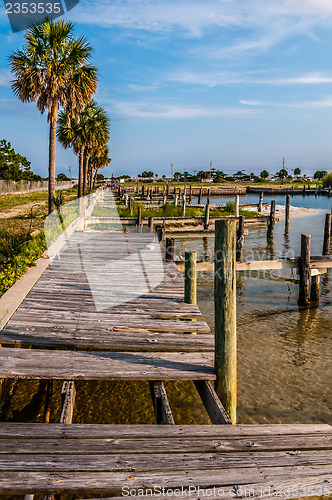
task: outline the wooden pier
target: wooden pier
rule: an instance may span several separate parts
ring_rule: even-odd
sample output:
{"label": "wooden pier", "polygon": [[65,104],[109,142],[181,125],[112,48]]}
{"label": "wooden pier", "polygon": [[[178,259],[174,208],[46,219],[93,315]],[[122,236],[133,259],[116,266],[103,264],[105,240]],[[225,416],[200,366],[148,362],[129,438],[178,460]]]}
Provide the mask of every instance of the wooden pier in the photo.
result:
{"label": "wooden pier", "polygon": [[[52,266],[46,269],[12,316],[0,334],[0,379],[10,380],[29,379],[63,380],[63,411],[60,424],[0,423],[0,495],[66,494],[122,496],[128,488],[150,493],[147,498],[158,497],[157,488],[190,490],[192,498],[199,498],[211,488],[217,488],[216,498],[240,498],[240,492],[249,488],[255,498],[276,496],[278,492],[291,489],[288,498],[306,498],[312,490],[319,496],[332,489],[332,427],[325,425],[233,425],[214,389],[214,383],[217,377],[214,367],[214,339],[196,304],[184,302],[184,281],[174,262],[167,260],[163,245],[153,240],[153,233],[141,234],[142,248],[131,247],[130,233],[124,233],[120,238],[109,232],[102,233],[96,241],[91,233],[82,231],[73,233],[61,249]],[[156,421],[165,425],[80,425],[71,423],[74,409],[76,380],[131,380],[149,382]],[[212,425],[180,425],[174,420],[163,382],[169,380],[188,380],[193,382],[209,417]],[[110,307],[98,307],[95,294],[99,292],[97,283],[92,286],[86,264],[96,269],[104,262],[103,279],[114,295],[124,293],[128,298]],[[137,262],[137,253],[142,257],[147,248],[161,250],[160,264],[153,252],[149,260],[140,259],[141,268],[121,268],[121,261]],[[163,279],[155,286],[149,286],[159,272],[162,265]],[[144,293],[134,295],[143,281],[147,287]],[[115,265],[106,265],[110,258]]]}

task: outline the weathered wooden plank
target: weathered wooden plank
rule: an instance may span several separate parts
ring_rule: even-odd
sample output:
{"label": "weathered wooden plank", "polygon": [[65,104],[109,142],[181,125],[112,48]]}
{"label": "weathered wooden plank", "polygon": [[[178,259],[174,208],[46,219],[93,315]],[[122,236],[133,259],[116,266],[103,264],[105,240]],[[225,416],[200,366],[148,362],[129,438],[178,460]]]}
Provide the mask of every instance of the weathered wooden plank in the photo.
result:
{"label": "weathered wooden plank", "polygon": [[291,436],[332,434],[332,426],[325,424],[281,424],[224,426],[216,425],[195,425],[165,426],[161,427],[154,425],[120,425],[98,424],[78,424],[68,425],[53,423],[52,425],[29,423],[0,422],[0,439],[22,438],[26,439],[65,438],[71,439],[96,438],[128,438],[132,437],[139,438],[149,437],[151,438],[170,437],[174,438],[178,437],[197,438],[201,437],[220,438],[246,437],[250,438],[258,436],[288,436],[290,444],[292,440]]}
{"label": "weathered wooden plank", "polygon": [[98,472],[105,471],[150,472],[163,471],[168,472],[173,470],[188,471],[216,469],[222,470],[232,468],[271,467],[279,467],[325,465],[331,465],[331,453],[316,451],[305,451],[301,452],[260,452],[252,453],[248,452],[236,453],[162,453],[157,454],[151,453],[131,453],[118,455],[114,454],[74,454],[59,455],[47,454],[39,455],[26,453],[22,454],[0,454],[0,473],[6,471],[11,472],[16,471],[35,472],[39,471],[60,472],[70,471],[75,472],[93,471]]}
{"label": "weathered wooden plank", "polygon": [[223,485],[228,486],[259,483],[272,484],[276,482],[293,481],[293,483],[300,481],[306,481],[310,484],[315,484],[319,477],[319,484],[329,485],[332,481],[331,466],[320,466],[274,467],[261,468],[261,467],[239,469],[223,469],[221,474],[220,469],[215,470],[211,469],[208,474],[203,470],[193,471],[189,474],[185,474],[181,471],[169,471],[166,477],[164,471],[147,473],[141,472],[103,472],[74,472],[53,473],[49,472],[4,472],[0,474],[0,492],[8,494],[18,494],[30,492],[47,493],[72,493],[74,489],[76,494],[82,494],[87,493],[121,495],[124,487],[145,489],[162,487],[169,488],[188,488],[192,486],[206,488]]}
{"label": "weathered wooden plank", "polygon": [[214,380],[215,376],[212,366],[212,357],[210,353],[134,353],[112,352],[91,352],[85,353],[79,352],[40,350],[35,349],[31,350],[10,348],[0,348],[0,378],[48,379],[73,380],[178,380]]}
{"label": "weathered wooden plank", "polygon": [[243,453],[253,458],[258,453],[267,453],[278,452],[279,456],[283,456],[281,452],[293,452],[303,458],[305,453],[323,452],[319,455],[319,460],[324,459],[328,463],[332,462],[331,452],[332,444],[332,434],[317,434],[292,435],[291,441],[289,435],[273,436],[241,436],[197,437],[193,436],[189,437],[184,436],[178,437],[165,435],[160,431],[160,436],[146,437],[129,436],[125,437],[112,435],[101,438],[90,437],[74,438],[68,437],[50,438],[46,436],[42,438],[19,438],[1,439],[1,447],[0,454],[23,454],[27,453],[31,455],[67,455],[104,454],[108,455],[129,454],[177,454],[182,453],[201,454],[206,453],[229,454],[229,460],[235,454]]}
{"label": "weathered wooden plank", "polygon": [[200,352],[213,351],[214,347],[214,336],[205,333],[192,335],[184,333],[152,332],[142,329],[131,329],[125,328],[106,332],[100,329],[91,330],[71,329],[65,329],[61,327],[51,330],[47,326],[35,328],[36,327],[13,327],[0,333],[0,339],[2,344],[8,346],[20,346],[27,347],[31,346],[43,348],[48,347],[53,347],[65,349],[84,349],[122,351],[132,352],[139,351],[154,351],[163,352],[167,351],[176,352]]}

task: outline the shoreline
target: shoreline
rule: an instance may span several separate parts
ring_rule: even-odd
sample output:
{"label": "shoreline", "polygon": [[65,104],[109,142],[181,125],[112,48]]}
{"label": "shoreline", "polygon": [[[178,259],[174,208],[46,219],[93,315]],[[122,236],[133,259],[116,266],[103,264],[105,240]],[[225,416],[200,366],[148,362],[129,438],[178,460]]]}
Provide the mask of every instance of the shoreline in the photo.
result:
{"label": "shoreline", "polygon": [[[299,207],[290,206],[290,218],[304,217],[309,216],[315,215],[320,212],[318,209]],[[276,217],[280,219],[285,219],[285,205],[276,205]],[[270,205],[268,206],[263,206],[263,210],[260,214],[270,216]],[[252,207],[247,208],[248,211],[256,211],[258,210]]]}

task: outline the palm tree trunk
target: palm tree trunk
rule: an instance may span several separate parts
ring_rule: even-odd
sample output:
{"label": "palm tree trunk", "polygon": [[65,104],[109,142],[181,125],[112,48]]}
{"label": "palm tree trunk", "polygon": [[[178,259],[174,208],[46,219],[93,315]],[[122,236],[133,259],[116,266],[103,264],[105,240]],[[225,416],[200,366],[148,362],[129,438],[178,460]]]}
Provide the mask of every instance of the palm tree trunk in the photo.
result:
{"label": "palm tree trunk", "polygon": [[48,212],[49,214],[54,211],[55,207],[54,201],[55,199],[55,163],[56,141],[56,127],[58,115],[58,102],[59,101],[55,100],[52,105],[52,109],[50,122],[49,141],[49,167],[48,172],[49,176],[48,183]]}
{"label": "palm tree trunk", "polygon": [[94,169],[93,165],[91,165],[90,174],[90,190],[92,190],[93,184],[93,179]]}
{"label": "palm tree trunk", "polygon": [[83,195],[85,195],[86,191],[87,183],[88,172],[88,168],[89,158],[90,156],[87,152],[84,156],[84,164],[83,168],[84,174],[83,191]]}
{"label": "palm tree trunk", "polygon": [[93,187],[94,189],[95,187],[96,182],[98,171],[100,169],[96,168],[94,176]]}
{"label": "palm tree trunk", "polygon": [[84,152],[84,148],[81,148],[80,152],[79,153],[79,167],[78,186],[78,196],[79,198],[83,196],[83,185],[84,177],[83,166]]}

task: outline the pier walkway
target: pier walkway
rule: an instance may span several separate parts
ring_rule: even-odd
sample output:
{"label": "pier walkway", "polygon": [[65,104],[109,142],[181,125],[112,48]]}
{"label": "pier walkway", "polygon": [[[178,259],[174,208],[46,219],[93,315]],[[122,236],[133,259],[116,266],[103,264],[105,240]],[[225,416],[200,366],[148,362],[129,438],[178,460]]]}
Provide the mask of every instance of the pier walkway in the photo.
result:
{"label": "pier walkway", "polygon": [[[120,496],[128,491],[121,488],[151,490],[150,499],[159,494],[154,488],[176,489],[181,488],[218,488],[217,498],[240,497],[239,491],[250,486],[255,497],[272,496],[291,487],[288,498],[302,498],[332,489],[332,427],[325,425],[287,425],[231,426],[229,418],[212,387],[216,376],[213,369],[214,339],[197,306],[183,302],[183,279],[173,262],[166,262],[164,247],[155,241],[152,233],[140,234],[138,240],[135,234],[91,233],[75,232],[60,251],[52,266],[47,268],[18,308],[0,334],[0,379],[59,379],[72,388],[75,380],[132,380],[149,382],[157,422],[170,425],[85,425],[71,424],[75,396],[73,389],[65,394],[64,410],[69,411],[59,424],[0,423],[0,495],[47,494],[103,495]],[[214,426],[175,425],[163,382],[169,380],[192,380]],[[192,489],[191,498],[202,498],[202,492]]]}

